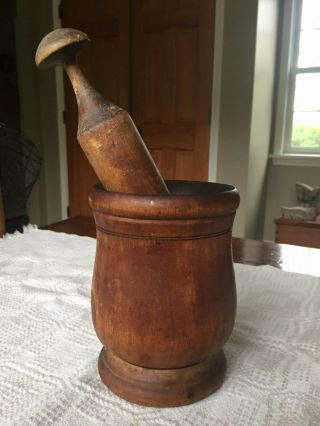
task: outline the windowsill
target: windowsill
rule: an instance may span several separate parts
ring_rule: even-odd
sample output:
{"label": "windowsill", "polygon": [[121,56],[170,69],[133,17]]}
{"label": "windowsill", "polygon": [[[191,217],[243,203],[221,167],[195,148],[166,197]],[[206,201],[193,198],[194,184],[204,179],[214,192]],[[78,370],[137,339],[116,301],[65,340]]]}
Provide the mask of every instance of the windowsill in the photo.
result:
{"label": "windowsill", "polygon": [[272,159],[272,165],[277,166],[292,166],[313,167],[320,167],[320,155],[302,154],[273,154],[268,157]]}

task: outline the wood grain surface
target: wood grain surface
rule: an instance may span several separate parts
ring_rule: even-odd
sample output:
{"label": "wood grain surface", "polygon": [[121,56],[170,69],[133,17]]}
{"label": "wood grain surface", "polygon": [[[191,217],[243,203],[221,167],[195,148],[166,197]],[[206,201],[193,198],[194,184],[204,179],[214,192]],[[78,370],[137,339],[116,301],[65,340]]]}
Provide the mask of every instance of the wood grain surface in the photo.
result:
{"label": "wood grain surface", "polygon": [[[297,246],[266,241],[262,241],[232,237],[233,258],[234,262],[239,263],[257,266],[266,265],[270,265],[283,270],[293,271],[306,274],[313,273],[320,275],[320,250],[318,249]],[[62,232],[96,238],[96,232],[94,218],[87,216],[76,216],[57,223],[48,225],[42,228],[58,232]]]}
{"label": "wood grain surface", "polygon": [[276,241],[280,243],[292,244],[296,245],[316,248],[320,248],[320,215],[315,220],[311,221],[305,221],[282,218],[275,219],[276,229]]}
{"label": "wood grain surface", "polygon": [[[114,391],[121,389],[121,395],[130,401],[155,406],[183,405],[200,399],[217,389],[222,382],[225,363],[222,348],[232,332],[236,309],[236,292],[231,245],[231,231],[236,210],[239,204],[239,193],[232,186],[208,182],[166,181],[171,195],[162,196],[140,195],[107,192],[99,184],[91,191],[90,200],[97,228],[97,242],[91,301],[93,323],[97,334],[105,349],[100,360],[99,369],[102,380]],[[170,398],[167,388],[170,383]]]}
{"label": "wood grain surface", "polygon": [[128,113],[124,110],[107,100],[98,92],[93,87],[85,77],[77,64],[76,58],[81,51],[86,48],[89,42],[88,36],[79,30],[68,28],[60,28],[49,33],[41,40],[36,53],[36,62],[39,67],[52,67],[60,65],[64,68],[71,82],[76,97],[78,108],[78,127],[77,134],[78,140],[91,165],[104,188],[109,191],[139,194],[168,194],[167,187],[141,137]]}

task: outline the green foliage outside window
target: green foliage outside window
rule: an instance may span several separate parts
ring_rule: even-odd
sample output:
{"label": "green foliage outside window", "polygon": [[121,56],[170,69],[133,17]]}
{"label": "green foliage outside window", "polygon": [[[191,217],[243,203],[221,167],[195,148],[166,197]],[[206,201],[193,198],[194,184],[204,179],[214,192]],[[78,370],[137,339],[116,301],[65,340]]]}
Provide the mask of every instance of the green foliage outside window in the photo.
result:
{"label": "green foliage outside window", "polygon": [[320,148],[320,127],[313,127],[305,125],[297,125],[293,127],[292,138],[292,146],[299,148]]}

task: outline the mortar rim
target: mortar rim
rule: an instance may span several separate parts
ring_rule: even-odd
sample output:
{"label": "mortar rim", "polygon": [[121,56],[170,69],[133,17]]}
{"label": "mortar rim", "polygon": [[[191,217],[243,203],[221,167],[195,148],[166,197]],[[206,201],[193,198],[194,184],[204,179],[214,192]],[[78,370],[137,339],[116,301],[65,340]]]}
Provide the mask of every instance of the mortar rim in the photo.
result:
{"label": "mortar rim", "polygon": [[[167,195],[159,195],[131,194],[106,191],[101,184],[95,185],[90,192],[89,201],[91,207],[93,211],[108,215],[140,219],[186,219],[207,218],[234,214],[239,205],[240,199],[238,191],[234,186],[222,183],[214,182],[189,181],[181,180],[165,180],[170,191],[173,189],[182,188],[186,191],[188,186],[199,190],[196,192],[188,193],[184,192],[174,193]],[[200,187],[204,193],[199,192]],[[205,186],[208,191],[203,191]]]}

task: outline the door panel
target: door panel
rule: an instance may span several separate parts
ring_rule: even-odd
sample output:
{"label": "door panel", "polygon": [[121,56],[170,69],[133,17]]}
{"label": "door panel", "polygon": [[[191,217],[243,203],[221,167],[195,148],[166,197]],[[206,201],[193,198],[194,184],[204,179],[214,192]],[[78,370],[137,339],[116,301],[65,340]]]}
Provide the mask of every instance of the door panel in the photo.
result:
{"label": "door panel", "polygon": [[210,0],[173,0],[163,1],[144,0],[131,3],[132,11],[132,89],[132,114],[134,120],[142,131],[143,137],[155,160],[164,178],[175,179],[206,180],[208,176],[209,139],[210,131],[209,114],[211,102],[211,87],[213,64],[214,2]]}
{"label": "door panel", "polygon": [[[110,0],[106,1],[62,0],[62,26],[77,28],[87,33],[92,40],[92,46],[78,58],[80,65],[89,80],[107,99],[124,108],[130,112],[164,178],[175,179],[206,180],[208,175],[208,163],[210,126],[208,118],[211,102],[211,90],[213,67],[214,0]],[[66,78],[65,88],[70,215],[92,215],[87,199],[90,189],[98,180],[76,139],[77,119],[76,99]]]}
{"label": "door panel", "polygon": [[[124,108],[129,110],[129,87],[130,77],[129,73],[130,63],[129,28],[129,0],[115,0],[109,1],[93,0],[89,2],[85,0],[62,0],[62,27],[76,28],[87,33],[92,41],[91,46],[79,56],[79,63],[86,77],[99,92],[109,100]],[[70,215],[92,215],[91,209],[88,203],[88,195],[93,185],[99,181],[76,139],[78,116],[75,98],[70,83],[66,77],[65,83],[66,117],[69,191]]]}

